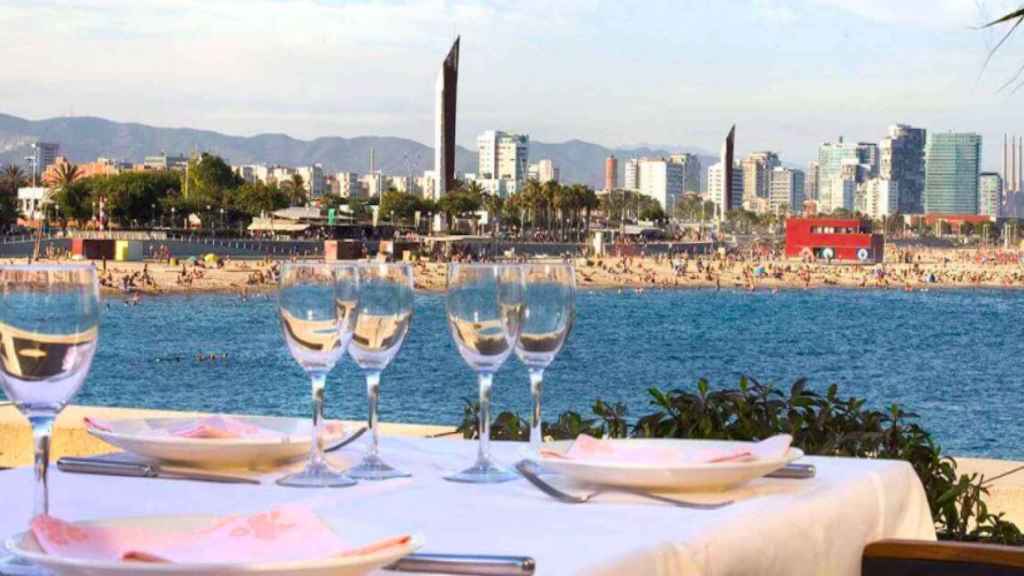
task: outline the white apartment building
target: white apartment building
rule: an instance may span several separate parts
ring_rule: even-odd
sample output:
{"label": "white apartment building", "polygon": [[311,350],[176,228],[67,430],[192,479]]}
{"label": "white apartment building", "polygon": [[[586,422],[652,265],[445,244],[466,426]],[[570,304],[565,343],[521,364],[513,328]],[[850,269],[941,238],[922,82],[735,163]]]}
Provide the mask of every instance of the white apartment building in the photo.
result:
{"label": "white apartment building", "polygon": [[255,183],[257,179],[256,180],[255,172],[252,165],[241,165],[237,166],[232,166],[232,169],[238,177],[247,183]]}
{"label": "white apartment building", "polygon": [[725,192],[723,188],[724,180],[724,170],[722,162],[718,162],[708,168],[706,177],[707,187],[707,199],[714,203],[719,214],[721,214],[731,209],[740,208],[742,203],[744,184],[743,172],[740,164],[734,162],[734,168],[732,174],[732,195],[733,205],[723,208]]}
{"label": "white apartment building", "polygon": [[363,175],[359,177],[359,181],[363,189],[366,193],[367,197],[377,197],[387,190],[387,178],[380,170],[375,172]]}
{"label": "white apartment building", "polygon": [[682,165],[664,160],[650,160],[646,159],[639,162],[640,193],[655,199],[670,217],[673,213],[675,207],[683,193],[684,170]]}
{"label": "white apartment building", "polygon": [[642,160],[634,158],[626,161],[624,168],[624,175],[623,188],[627,190],[640,190],[640,176],[639,165]]}
{"label": "white apartment building", "polygon": [[880,178],[872,178],[863,183],[864,199],[864,213],[874,219],[892,216],[899,211],[899,181]]}
{"label": "white apartment building", "polygon": [[827,214],[841,208],[851,211],[855,210],[855,201],[857,189],[857,183],[855,179],[842,175],[835,175],[827,185],[821,186],[819,189],[818,209],[819,213]]}
{"label": "white apartment building", "polygon": [[479,168],[477,178],[481,185],[495,193],[504,194],[510,189],[517,189],[528,179],[529,157],[529,135],[515,134],[492,130],[485,132],[478,137]]}
{"label": "white apartment building", "polygon": [[342,171],[335,174],[332,191],[332,193],[344,198],[356,198],[365,196],[359,180],[359,175],[354,172],[346,172]]}
{"label": "white apartment building", "polygon": [[801,213],[805,196],[805,176],[803,171],[779,166],[772,170],[770,178],[769,211],[780,213],[784,207],[791,213]]}
{"label": "white apartment building", "polygon": [[1003,194],[1003,180],[1000,174],[992,172],[985,172],[980,174],[979,179],[979,214],[997,217],[1002,216]]}
{"label": "white apartment building", "polygon": [[417,178],[417,186],[422,192],[422,197],[426,199],[433,199],[437,190],[437,180],[436,171],[432,170],[425,170],[423,175]]}
{"label": "white apartment building", "polygon": [[325,191],[325,180],[322,165],[316,164],[311,166],[298,167],[294,170],[302,177],[304,188],[309,195],[314,198],[322,196]]}
{"label": "white apartment building", "polygon": [[554,165],[553,161],[546,159],[541,159],[537,163],[529,165],[528,174],[529,179],[535,180],[541,183],[544,183],[552,181],[557,182],[560,180],[560,171],[558,167]]}

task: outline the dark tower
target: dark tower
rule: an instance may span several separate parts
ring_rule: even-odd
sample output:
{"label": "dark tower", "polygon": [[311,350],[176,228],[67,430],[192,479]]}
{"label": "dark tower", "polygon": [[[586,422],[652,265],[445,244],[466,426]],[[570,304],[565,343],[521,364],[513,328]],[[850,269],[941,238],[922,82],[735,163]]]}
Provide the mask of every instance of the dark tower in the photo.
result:
{"label": "dark tower", "polygon": [[435,160],[435,170],[437,174],[437,187],[435,191],[435,198],[443,197],[453,185],[455,178],[455,149],[458,71],[460,38],[457,37],[444,61],[437,79],[436,93]]}

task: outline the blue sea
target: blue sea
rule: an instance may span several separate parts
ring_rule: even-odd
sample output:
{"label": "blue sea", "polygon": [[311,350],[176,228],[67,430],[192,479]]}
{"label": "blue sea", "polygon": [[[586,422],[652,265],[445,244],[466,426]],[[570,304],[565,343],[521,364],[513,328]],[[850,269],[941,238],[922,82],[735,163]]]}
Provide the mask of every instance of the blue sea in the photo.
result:
{"label": "blue sea", "polygon": [[[916,412],[948,453],[1024,459],[1024,422],[1021,418],[1024,292],[990,290],[917,292],[834,290],[755,292],[695,290],[629,291],[582,291],[577,299],[578,317],[572,336],[545,378],[544,414],[548,419],[567,409],[587,412],[594,399],[626,402],[634,414],[648,408],[646,390],[649,386],[694,388],[699,377],[706,377],[716,386],[735,386],[742,374],[785,386],[804,375],[818,391],[836,382],[842,394],[864,396],[877,408],[897,402]],[[149,297],[135,307],[111,298],[102,322],[99,348],[91,374],[75,401],[84,404],[304,416],[309,412],[309,383],[285,349],[271,295],[241,300],[237,295],[219,295]],[[476,380],[454,349],[445,320],[443,294],[418,294],[411,332],[395,362],[383,373],[381,411],[383,420],[454,425],[462,419],[463,399],[476,397]],[[327,394],[330,417],[364,418],[365,384],[348,359],[331,374]],[[495,379],[495,407],[528,414],[528,385],[525,371],[513,357]],[[218,361],[197,360],[197,354],[227,355]]]}

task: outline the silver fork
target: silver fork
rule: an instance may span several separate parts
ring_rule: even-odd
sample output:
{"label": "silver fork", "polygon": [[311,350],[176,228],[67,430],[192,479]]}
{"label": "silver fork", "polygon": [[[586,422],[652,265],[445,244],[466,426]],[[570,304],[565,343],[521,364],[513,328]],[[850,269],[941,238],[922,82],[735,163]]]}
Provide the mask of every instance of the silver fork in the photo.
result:
{"label": "silver fork", "polygon": [[[609,489],[598,490],[584,495],[576,495],[565,492],[555,487],[541,478],[537,471],[537,464],[529,460],[523,460],[516,464],[516,468],[524,478],[534,486],[546,494],[564,503],[579,504],[585,503],[590,501],[599,494],[610,491]],[[617,487],[613,490],[688,509],[707,510],[715,510],[731,505],[734,501],[727,501],[712,503],[702,503],[685,501],[624,487]]]}

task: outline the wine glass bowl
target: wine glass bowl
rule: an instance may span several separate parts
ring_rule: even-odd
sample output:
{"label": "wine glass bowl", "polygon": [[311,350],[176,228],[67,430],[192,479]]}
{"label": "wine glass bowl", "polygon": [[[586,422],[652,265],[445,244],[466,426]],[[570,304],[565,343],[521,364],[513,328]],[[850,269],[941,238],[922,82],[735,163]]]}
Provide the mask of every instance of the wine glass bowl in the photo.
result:
{"label": "wine glass bowl", "polygon": [[341,358],[350,342],[358,317],[359,282],[358,267],[353,264],[329,264],[321,262],[287,262],[281,268],[278,298],[278,313],[287,348],[292,356],[308,375],[312,382],[313,422],[310,455],[305,468],[300,472],[278,479],[278,485],[298,487],[340,487],[355,484],[354,480],[330,465],[323,455],[323,411],[326,377]]}
{"label": "wine glass bowl", "polygon": [[[59,265],[0,265],[0,385],[11,402],[28,419],[32,429],[35,450],[34,465],[35,485],[34,516],[49,514],[48,475],[50,438],[54,420],[81,387],[91,367],[97,345],[100,316],[100,295],[95,268],[90,264],[63,264]],[[42,570],[14,557],[0,555],[0,572],[7,574],[46,574]]]}
{"label": "wine glass bowl", "polygon": [[378,480],[409,476],[404,472],[396,469],[384,462],[379,455],[379,433],[378,418],[379,386],[381,373],[398,353],[408,332],[414,308],[414,287],[412,267],[404,263],[371,263],[360,267],[360,295],[358,307],[358,318],[349,348],[349,354],[364,373],[367,384],[368,410],[368,427],[371,433],[371,443],[367,453],[358,465],[348,471],[349,475],[357,479]]}
{"label": "wine glass bowl", "polygon": [[521,266],[502,264],[469,264],[451,263],[448,267],[448,289],[446,305],[449,326],[458,351],[464,360],[478,375],[480,404],[478,426],[480,443],[476,463],[468,469],[445,477],[453,481],[476,483],[494,483],[515,479],[517,475],[494,464],[489,453],[490,419],[490,404],[493,375],[505,362],[514,349],[519,336],[524,296],[523,272]]}
{"label": "wine glass bowl", "polygon": [[535,263],[524,265],[525,285],[525,300],[521,330],[515,347],[516,355],[529,371],[531,387],[532,406],[530,439],[531,449],[537,452],[542,441],[541,418],[541,400],[544,372],[561,350],[573,326],[575,319],[575,269],[570,263]]}

